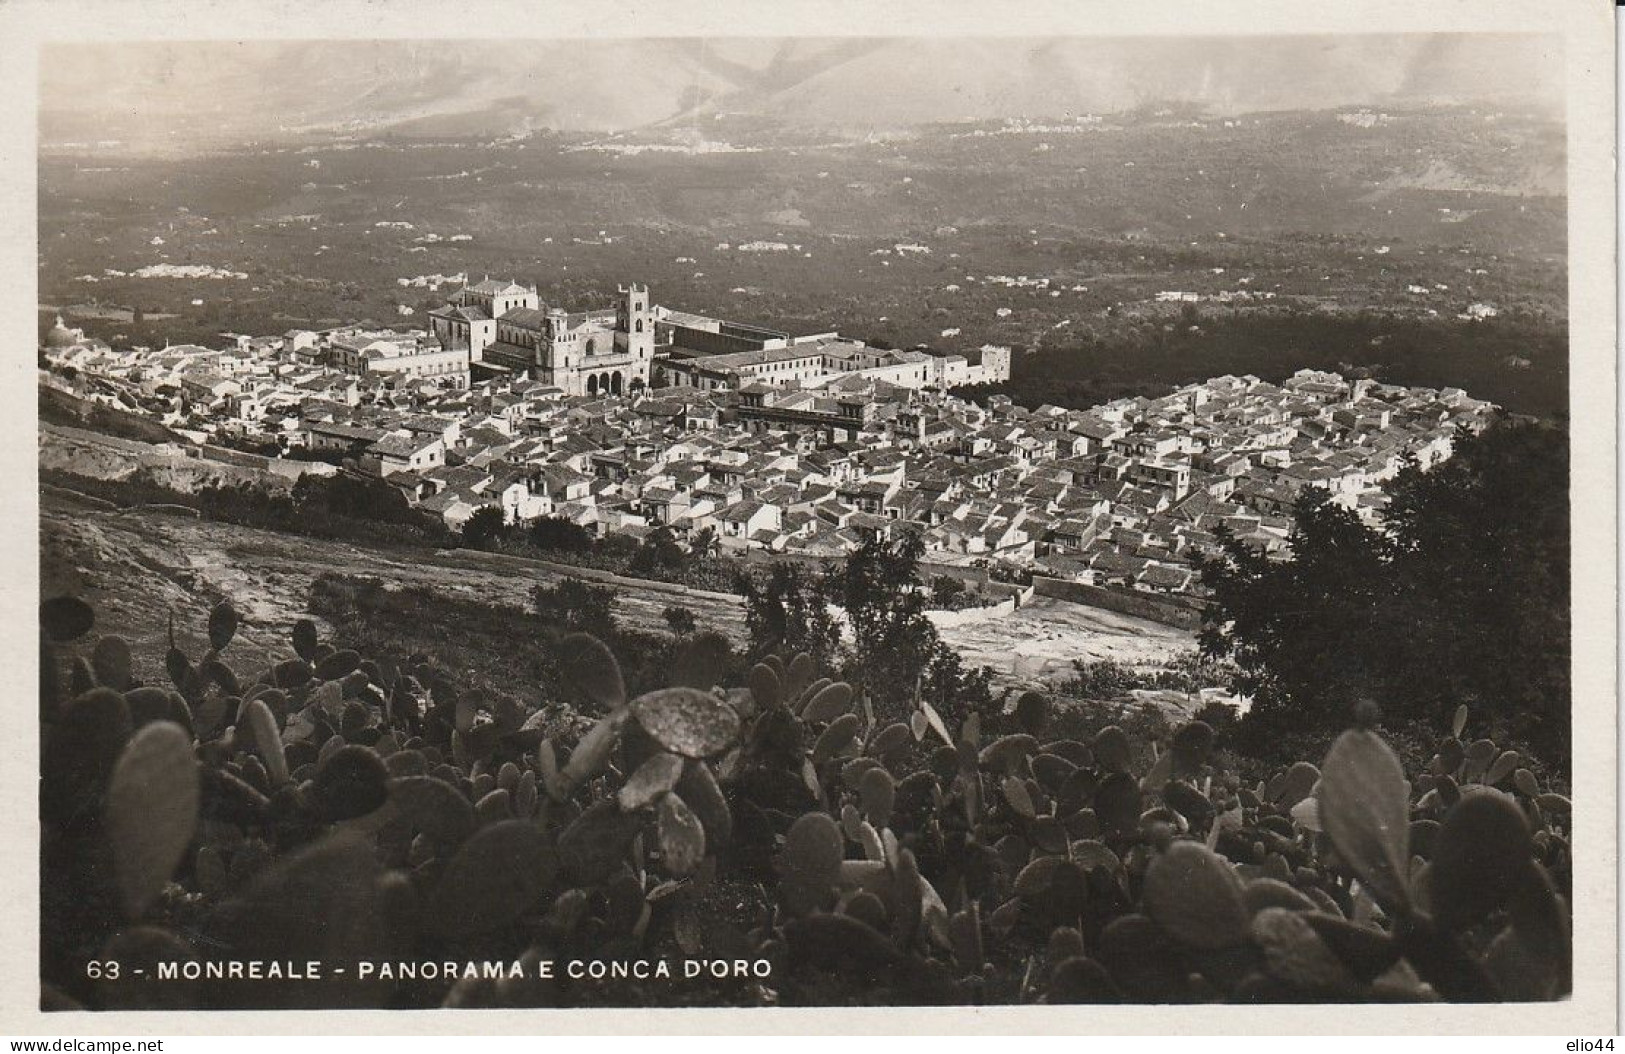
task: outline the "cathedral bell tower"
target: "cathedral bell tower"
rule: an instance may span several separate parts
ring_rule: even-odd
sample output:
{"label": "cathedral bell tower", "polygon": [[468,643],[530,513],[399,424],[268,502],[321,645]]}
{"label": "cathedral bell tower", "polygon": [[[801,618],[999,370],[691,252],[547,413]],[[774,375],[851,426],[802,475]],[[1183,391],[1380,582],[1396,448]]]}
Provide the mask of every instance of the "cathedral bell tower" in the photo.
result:
{"label": "cathedral bell tower", "polygon": [[537,347],[538,364],[542,367],[541,379],[546,383],[559,385],[570,391],[569,378],[579,365],[575,362],[567,313],[560,308],[548,308],[543,331]]}
{"label": "cathedral bell tower", "polygon": [[620,299],[617,304],[617,343],[633,361],[627,366],[628,382],[641,382],[641,386],[648,387],[654,346],[655,322],[647,285],[640,283],[633,283],[618,289]]}

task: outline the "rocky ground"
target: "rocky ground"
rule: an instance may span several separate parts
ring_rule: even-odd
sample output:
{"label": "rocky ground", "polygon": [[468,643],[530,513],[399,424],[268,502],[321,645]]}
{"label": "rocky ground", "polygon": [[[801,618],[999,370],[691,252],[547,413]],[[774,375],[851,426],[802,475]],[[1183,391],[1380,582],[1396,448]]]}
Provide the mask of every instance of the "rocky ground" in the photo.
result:
{"label": "rocky ground", "polygon": [[1110,659],[1133,665],[1157,665],[1195,647],[1195,636],[1189,631],[1130,616],[1050,598],[1037,597],[1010,615],[941,629],[942,636],[963,655],[968,665],[992,667],[1001,681],[1025,683],[1053,683],[1071,675],[1073,659],[1097,660]]}

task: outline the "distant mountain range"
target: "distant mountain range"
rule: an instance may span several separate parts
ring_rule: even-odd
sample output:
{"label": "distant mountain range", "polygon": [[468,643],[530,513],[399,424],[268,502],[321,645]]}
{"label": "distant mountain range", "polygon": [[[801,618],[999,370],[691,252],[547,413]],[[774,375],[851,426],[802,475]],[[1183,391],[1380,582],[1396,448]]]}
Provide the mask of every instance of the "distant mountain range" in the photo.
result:
{"label": "distant mountain range", "polygon": [[1146,106],[1187,105],[1220,114],[1266,110],[1471,103],[1539,108],[1560,116],[1562,99],[1560,39],[1483,34],[1290,37],[997,39],[993,38],[687,39],[249,42],[53,45],[42,55],[41,136],[43,143],[117,141],[125,146],[181,149],[316,134],[377,131],[427,135],[498,135],[546,129],[579,132],[621,132],[745,114],[789,127],[857,135],[935,122],[1116,112]]}

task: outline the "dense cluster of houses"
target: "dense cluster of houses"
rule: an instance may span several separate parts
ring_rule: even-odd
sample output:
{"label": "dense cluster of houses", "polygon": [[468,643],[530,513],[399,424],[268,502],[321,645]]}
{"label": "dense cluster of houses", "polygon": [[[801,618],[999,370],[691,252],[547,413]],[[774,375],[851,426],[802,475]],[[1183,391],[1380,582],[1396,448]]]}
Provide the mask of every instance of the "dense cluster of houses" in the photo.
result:
{"label": "dense cluster of houses", "polygon": [[433,374],[345,370],[330,355],[421,348],[411,334],[353,331],[232,339],[225,347],[116,351],[60,326],[47,343],[45,378],[88,398],[148,415],[199,442],[342,456],[400,488],[411,501],[456,528],[482,507],[498,507],[510,523],[557,515],[597,532],[640,535],[664,526],[680,537],[712,536],[722,549],[838,557],[871,537],[920,530],[932,563],[1024,570],[1091,584],[1160,593],[1191,592],[1193,555],[1217,551],[1219,527],[1270,554],[1285,550],[1292,506],[1302,489],[1315,486],[1374,523],[1384,509],[1383,485],[1411,458],[1426,466],[1449,456],[1456,429],[1482,430],[1495,408],[1456,389],[1404,388],[1306,370],[1277,385],[1252,376],[1221,376],[1159,398],[1123,399],[1084,411],[1047,406],[1029,410],[997,396],[974,402],[931,387],[905,387],[861,372],[806,389],[745,378],[737,387],[651,387],[625,393],[572,394],[518,372],[452,385]]}

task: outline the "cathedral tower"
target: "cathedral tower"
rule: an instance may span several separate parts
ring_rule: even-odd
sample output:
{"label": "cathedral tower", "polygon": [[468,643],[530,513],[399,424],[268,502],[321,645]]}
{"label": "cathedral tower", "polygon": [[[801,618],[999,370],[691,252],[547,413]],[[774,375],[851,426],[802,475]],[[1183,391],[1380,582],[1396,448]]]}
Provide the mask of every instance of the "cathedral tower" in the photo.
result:
{"label": "cathedral tower", "polygon": [[648,387],[654,347],[655,321],[647,286],[642,283],[633,283],[618,288],[619,298],[617,305],[616,338],[617,350],[622,350],[630,360],[627,370],[628,380],[640,382],[639,387]]}

